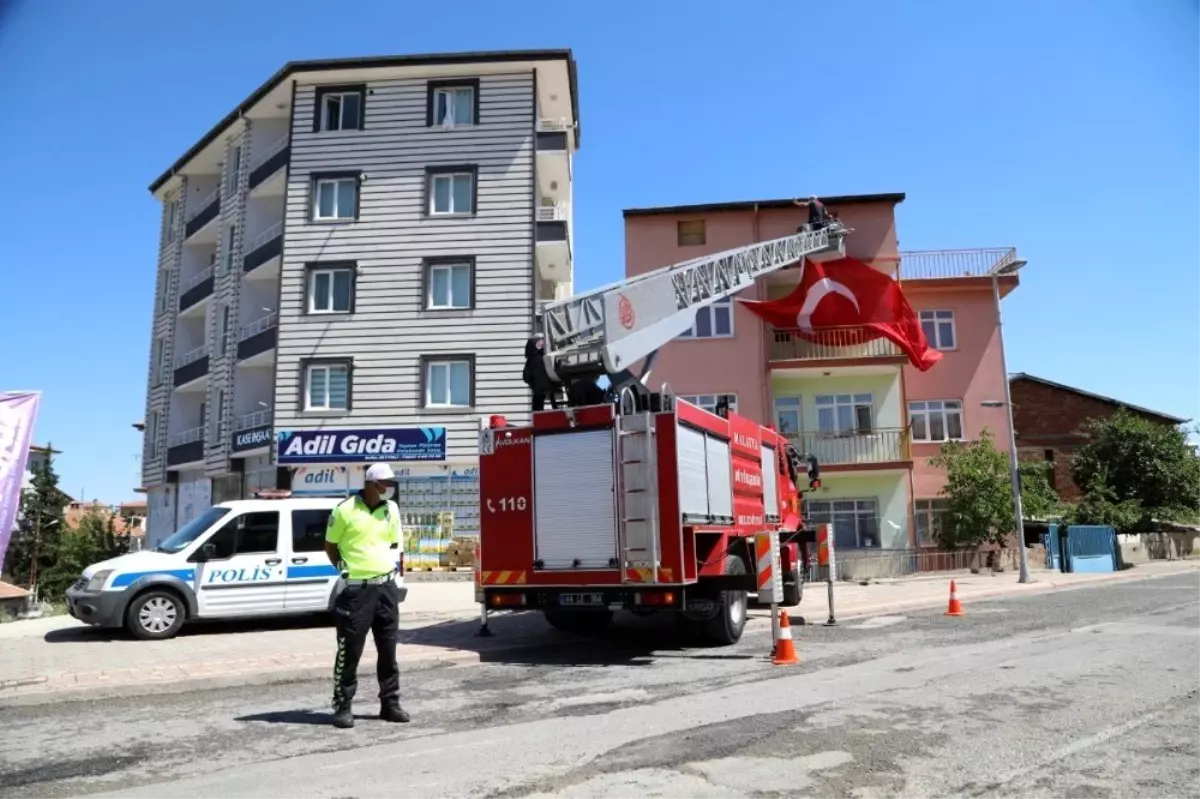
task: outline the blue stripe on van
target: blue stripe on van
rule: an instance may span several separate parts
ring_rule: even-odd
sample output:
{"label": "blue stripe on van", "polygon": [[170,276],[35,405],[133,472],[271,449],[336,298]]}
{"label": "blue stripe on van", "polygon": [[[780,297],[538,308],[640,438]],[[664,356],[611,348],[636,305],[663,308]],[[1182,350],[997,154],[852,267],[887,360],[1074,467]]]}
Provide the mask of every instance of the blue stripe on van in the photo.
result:
{"label": "blue stripe on van", "polygon": [[329,565],[308,565],[306,566],[289,566],[287,570],[287,579],[295,579],[325,577],[334,577],[338,576],[339,572],[336,567]]}
{"label": "blue stripe on van", "polygon": [[155,575],[165,575],[175,577],[186,582],[190,582],[195,579],[195,572],[191,569],[162,569],[148,571],[124,573],[118,574],[113,580],[110,587],[115,588],[127,586],[144,577]]}

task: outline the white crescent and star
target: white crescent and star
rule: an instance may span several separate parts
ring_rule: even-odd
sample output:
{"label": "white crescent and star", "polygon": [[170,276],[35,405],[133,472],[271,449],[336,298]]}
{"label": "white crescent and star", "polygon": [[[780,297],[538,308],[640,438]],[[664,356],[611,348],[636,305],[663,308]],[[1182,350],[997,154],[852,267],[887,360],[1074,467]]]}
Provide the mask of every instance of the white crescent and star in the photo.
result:
{"label": "white crescent and star", "polygon": [[810,333],[814,332],[812,324],[812,317],[822,300],[829,294],[838,294],[849,300],[854,306],[856,312],[861,312],[855,295],[848,287],[827,277],[818,280],[808,290],[801,308],[796,317],[797,326],[800,330]]}

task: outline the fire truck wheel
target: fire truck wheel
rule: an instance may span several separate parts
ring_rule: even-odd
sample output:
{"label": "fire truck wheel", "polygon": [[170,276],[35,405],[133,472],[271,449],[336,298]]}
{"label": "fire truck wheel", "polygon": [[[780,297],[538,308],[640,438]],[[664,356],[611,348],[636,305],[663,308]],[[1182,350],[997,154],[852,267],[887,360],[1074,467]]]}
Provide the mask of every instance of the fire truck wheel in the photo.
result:
{"label": "fire truck wheel", "polygon": [[567,611],[552,609],[543,610],[546,621],[555,629],[562,632],[585,634],[601,632],[608,628],[612,618],[612,612],[608,610],[572,611]]}
{"label": "fire truck wheel", "polygon": [[[705,641],[715,645],[729,645],[737,643],[741,638],[747,619],[748,599],[746,590],[723,590],[717,592],[718,612],[710,619],[702,622],[702,631]],[[725,575],[744,575],[748,573],[746,564],[740,555],[730,553],[726,560]]]}

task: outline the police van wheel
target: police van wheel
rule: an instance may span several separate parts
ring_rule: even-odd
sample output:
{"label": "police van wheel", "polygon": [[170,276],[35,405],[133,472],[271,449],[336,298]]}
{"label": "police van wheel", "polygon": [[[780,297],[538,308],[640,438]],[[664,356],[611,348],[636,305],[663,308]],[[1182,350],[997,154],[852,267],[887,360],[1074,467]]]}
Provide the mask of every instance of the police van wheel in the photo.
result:
{"label": "police van wheel", "polygon": [[162,590],[150,590],[136,597],[129,607],[126,614],[126,626],[130,633],[137,638],[145,640],[161,640],[174,637],[182,626],[186,616],[186,608],[180,597],[173,592]]}

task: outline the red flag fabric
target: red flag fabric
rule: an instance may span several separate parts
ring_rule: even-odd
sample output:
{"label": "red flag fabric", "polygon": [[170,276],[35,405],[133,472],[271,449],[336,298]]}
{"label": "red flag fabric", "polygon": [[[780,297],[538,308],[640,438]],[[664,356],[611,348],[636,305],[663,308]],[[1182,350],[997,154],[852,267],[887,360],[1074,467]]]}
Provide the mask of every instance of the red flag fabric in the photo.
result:
{"label": "red flag fabric", "polygon": [[821,263],[807,261],[797,288],[784,298],[767,301],[738,300],[748,309],[779,329],[789,331],[807,340],[834,346],[854,345],[883,337],[895,343],[918,370],[926,371],[941,360],[942,353],[930,348],[916,314],[906,300],[898,284],[887,275],[855,259],[845,258]]}

